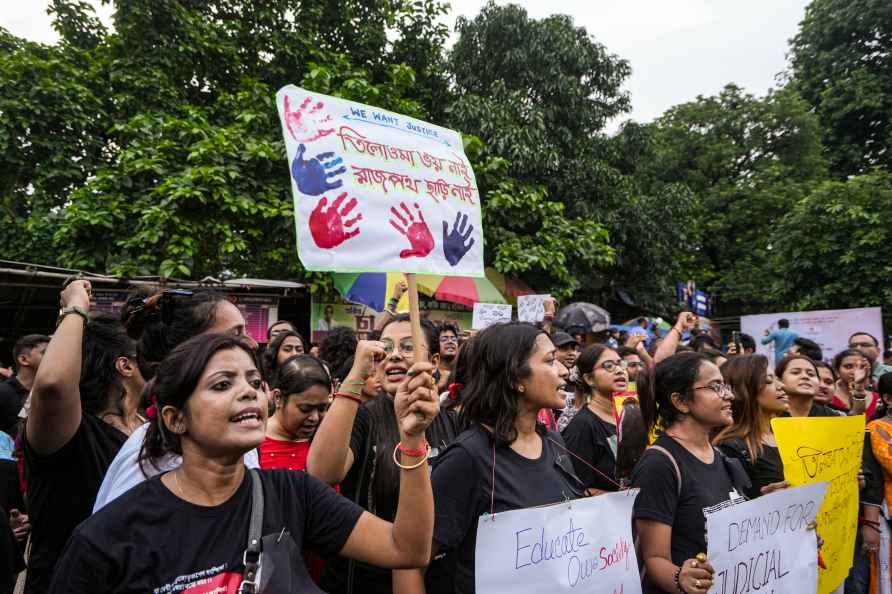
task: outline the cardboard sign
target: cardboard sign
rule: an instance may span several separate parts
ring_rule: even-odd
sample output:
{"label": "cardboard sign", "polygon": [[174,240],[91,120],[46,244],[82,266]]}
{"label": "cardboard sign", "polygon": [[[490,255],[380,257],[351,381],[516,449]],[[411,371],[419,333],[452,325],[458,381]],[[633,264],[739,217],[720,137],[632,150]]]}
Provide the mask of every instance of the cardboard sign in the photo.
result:
{"label": "cardboard sign", "polygon": [[480,199],[473,170],[464,153],[462,139],[457,132],[371,106],[314,93],[291,85],[279,89],[277,100],[292,185],[299,257],[306,269],[317,271],[362,272],[404,272],[483,276],[483,243]]}
{"label": "cardboard sign", "polygon": [[631,533],[631,515],[638,488],[549,506],[518,510],[483,516],[478,521],[475,560],[475,580],[477,592],[489,594],[536,594],[560,592],[585,592],[591,594],[641,594],[641,585],[635,549]]}
{"label": "cardboard sign", "polygon": [[830,482],[817,519],[823,541],[822,554],[826,567],[819,572],[818,594],[829,594],[845,580],[853,563],[855,539],[858,527],[859,493],[857,474],[862,464],[865,422],[863,415],[849,417],[774,418],[771,422],[784,466],[784,478],[793,485]]}
{"label": "cardboard sign", "polygon": [[544,321],[545,311],[545,303],[551,297],[548,295],[526,295],[517,297],[518,316],[518,320],[522,322],[538,323]]}
{"label": "cardboard sign", "polygon": [[472,329],[477,330],[482,330],[495,323],[511,321],[512,317],[512,306],[508,304],[474,303],[472,322]]}
{"label": "cardboard sign", "polygon": [[817,592],[818,583],[817,539],[815,530],[809,529],[824,499],[828,484],[820,483],[787,489],[722,509],[707,516],[707,556],[716,573],[710,594],[740,594],[746,592]]}

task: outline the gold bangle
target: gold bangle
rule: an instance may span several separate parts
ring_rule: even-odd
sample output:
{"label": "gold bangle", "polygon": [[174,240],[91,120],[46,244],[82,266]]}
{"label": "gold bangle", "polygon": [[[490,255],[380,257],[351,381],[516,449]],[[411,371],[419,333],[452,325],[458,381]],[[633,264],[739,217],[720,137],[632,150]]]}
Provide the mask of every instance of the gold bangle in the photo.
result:
{"label": "gold bangle", "polygon": [[404,470],[410,470],[415,469],[421,466],[427,462],[429,455],[431,445],[427,444],[425,457],[421,459],[418,463],[409,466],[401,464],[396,455],[401,442],[398,442],[394,449],[393,454],[393,460],[396,466]]}
{"label": "gold bangle", "polygon": [[362,396],[361,390],[354,390],[348,389],[342,386],[340,390],[340,391],[360,397]]}

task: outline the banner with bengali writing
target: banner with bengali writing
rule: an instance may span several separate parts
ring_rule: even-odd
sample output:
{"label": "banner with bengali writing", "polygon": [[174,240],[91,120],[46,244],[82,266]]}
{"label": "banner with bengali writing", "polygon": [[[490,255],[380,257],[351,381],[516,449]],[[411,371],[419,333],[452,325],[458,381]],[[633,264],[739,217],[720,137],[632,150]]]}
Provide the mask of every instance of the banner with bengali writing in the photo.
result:
{"label": "banner with bengali writing", "polygon": [[480,198],[473,170],[464,153],[462,138],[457,132],[378,108],[316,93],[290,85],[278,90],[277,99],[292,185],[299,257],[306,270],[352,272],[406,272],[450,275],[483,276],[483,243]]}

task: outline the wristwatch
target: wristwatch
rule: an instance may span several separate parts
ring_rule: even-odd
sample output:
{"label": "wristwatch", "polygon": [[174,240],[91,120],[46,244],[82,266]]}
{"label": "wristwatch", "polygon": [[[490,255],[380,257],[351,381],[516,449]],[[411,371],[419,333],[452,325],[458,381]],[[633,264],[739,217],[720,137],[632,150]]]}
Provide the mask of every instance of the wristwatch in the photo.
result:
{"label": "wristwatch", "polygon": [[61,323],[64,318],[68,315],[73,314],[77,315],[83,318],[85,325],[89,320],[89,315],[86,309],[76,305],[72,305],[64,308],[60,312],[56,326],[58,327]]}

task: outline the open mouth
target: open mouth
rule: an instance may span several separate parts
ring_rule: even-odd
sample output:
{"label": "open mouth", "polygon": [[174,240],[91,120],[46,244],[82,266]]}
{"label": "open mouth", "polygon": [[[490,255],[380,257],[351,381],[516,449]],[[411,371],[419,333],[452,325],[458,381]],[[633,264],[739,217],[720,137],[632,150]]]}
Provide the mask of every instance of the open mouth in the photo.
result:
{"label": "open mouth", "polygon": [[240,426],[248,428],[255,428],[263,426],[263,417],[260,409],[254,408],[247,409],[236,415],[230,418],[230,422],[236,423]]}
{"label": "open mouth", "polygon": [[393,383],[397,383],[401,382],[406,378],[407,374],[407,369],[400,367],[392,367],[385,370],[385,377],[387,381]]}

